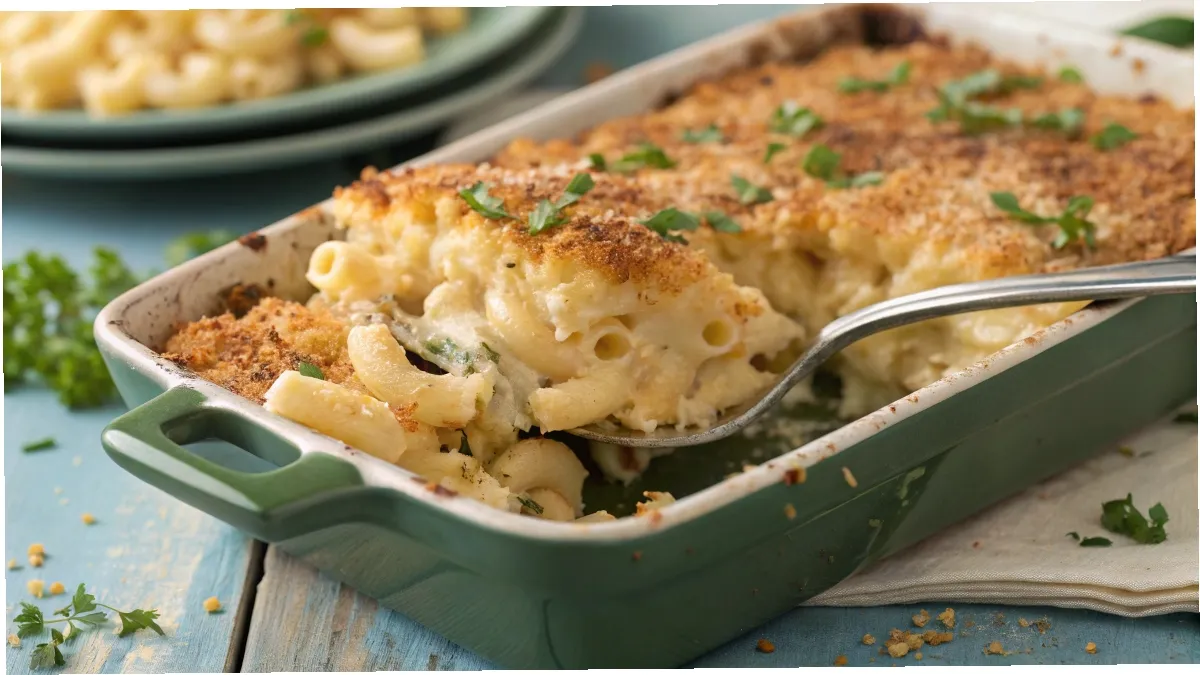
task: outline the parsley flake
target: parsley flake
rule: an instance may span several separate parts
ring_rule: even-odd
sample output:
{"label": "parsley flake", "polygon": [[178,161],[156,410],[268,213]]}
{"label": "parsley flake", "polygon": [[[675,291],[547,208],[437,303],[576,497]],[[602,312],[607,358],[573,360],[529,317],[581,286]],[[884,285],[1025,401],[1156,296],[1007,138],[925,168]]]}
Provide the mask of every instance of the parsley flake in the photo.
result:
{"label": "parsley flake", "polygon": [[1068,108],[1055,113],[1046,113],[1035,118],[1031,121],[1031,125],[1037,128],[1052,130],[1061,130],[1070,138],[1077,137],[1082,130],[1085,114],[1082,110],[1075,108]]}
{"label": "parsley flake", "polygon": [[839,169],[841,155],[821,143],[812,147],[803,160],[802,168],[808,175],[824,181],[831,188],[837,189],[862,187],[870,185],[879,185],[884,179],[884,173],[875,171],[867,172],[854,176],[844,176]]}
{"label": "parsley flake", "polygon": [[544,199],[539,202],[529,216],[529,234],[535,235],[545,230],[565,223],[568,219],[561,213],[562,209],[576,202],[584,195],[593,188],[595,184],[589,173],[578,173],[572,179],[565,189],[564,194],[554,202]]}
{"label": "parsley flake", "polygon": [[599,171],[607,171],[607,164],[603,155],[599,153],[591,153],[589,156],[591,167]]}
{"label": "parsley flake", "polygon": [[1094,232],[1095,226],[1085,218],[1095,203],[1091,197],[1083,196],[1072,197],[1061,215],[1050,217],[1040,216],[1021,208],[1015,195],[1009,192],[994,192],[989,195],[994,205],[1017,220],[1032,225],[1057,224],[1060,230],[1053,242],[1054,248],[1060,249],[1072,242],[1083,239],[1090,248],[1095,248]]}
{"label": "parsley flake", "polygon": [[984,96],[1004,94],[1016,89],[1025,88],[1030,89],[1040,87],[1042,82],[1040,77],[1018,75],[1004,76],[995,70],[990,69],[977,72],[962,79],[946,83],[938,90],[939,106],[925,115],[933,122],[958,121],[964,133],[975,134],[993,128],[1020,125],[1024,116],[1019,109],[1003,109],[978,103],[972,100]]}
{"label": "parsley flake", "polygon": [[1058,72],[1058,79],[1064,83],[1080,84],[1086,80],[1080,70],[1072,66],[1063,66]]}
{"label": "parsley flake", "polygon": [[611,166],[612,170],[622,173],[629,173],[644,168],[670,169],[675,166],[675,162],[670,159],[661,148],[651,143],[641,143],[637,149],[626,154]]}
{"label": "parsley flake", "polygon": [[733,219],[723,212],[713,210],[704,213],[704,220],[715,230],[730,233],[739,233],[743,230]]}
{"label": "parsley flake", "polygon": [[470,188],[461,190],[459,194],[473,210],[490,219],[512,218],[504,209],[502,198],[488,195],[489,186],[483,182],[478,182]]}
{"label": "parsley flake", "polygon": [[1194,38],[1194,19],[1182,16],[1163,16],[1123,30],[1122,34],[1162,43],[1173,47],[1182,48],[1192,46]]}
{"label": "parsley flake", "polygon": [[51,437],[46,438],[24,444],[21,448],[23,452],[33,452],[56,448],[57,444],[55,439]]}
{"label": "parsley flake", "polygon": [[1169,520],[1167,512],[1160,502],[1148,510],[1149,521],[1133,505],[1131,493],[1125,499],[1109,501],[1102,505],[1101,525],[1108,531],[1126,536],[1142,544],[1159,544],[1167,539],[1164,526]]}
{"label": "parsley flake", "polygon": [[693,231],[699,227],[699,219],[693,214],[672,208],[668,208],[660,211],[648,219],[641,221],[647,228],[655,232],[668,241],[686,244],[686,239],[672,232],[679,231]]}
{"label": "parsley flake", "polygon": [[307,47],[317,47],[323,44],[329,40],[329,34],[326,28],[319,26],[315,26],[306,30],[302,36],[302,43]]}
{"label": "parsley flake", "polygon": [[768,144],[764,155],[763,162],[765,164],[769,164],[774,155],[786,148],[784,144],[772,142]]}
{"label": "parsley flake", "polygon": [[818,129],[824,124],[823,120],[814,112],[808,108],[801,108],[793,101],[788,100],[781,105],[773,112],[769,125],[769,129],[774,132],[786,134],[796,137],[802,137],[810,131]]}
{"label": "parsley flake", "polygon": [[740,203],[744,205],[752,205],[766,203],[773,201],[773,195],[769,189],[754,185],[744,178],[735,174],[731,174],[731,182]]}
{"label": "parsley flake", "polygon": [[682,134],[682,139],[684,142],[697,144],[708,143],[720,143],[724,141],[724,137],[722,133],[715,123],[709,125],[707,128],[697,131],[689,129],[685,129]]}
{"label": "parsley flake", "polygon": [[893,86],[898,86],[907,83],[911,69],[911,62],[905,60],[892,69],[884,80],[867,80],[855,77],[843,77],[838,84],[838,90],[844,93],[858,93],[864,91],[870,91],[883,92],[888,90]]}
{"label": "parsley flake", "polygon": [[1137,134],[1122,125],[1115,123],[1110,123],[1099,132],[1092,136],[1090,140],[1093,146],[1102,151],[1106,151],[1116,149],[1137,138]]}
{"label": "parsley flake", "polygon": [[517,500],[521,503],[522,507],[537,515],[542,515],[544,512],[544,508],[534,500],[524,495],[517,496]]}
{"label": "parsley flake", "polygon": [[309,377],[320,380],[325,380],[325,377],[321,369],[315,365],[307,362],[300,362],[297,368],[298,372],[305,377]]}

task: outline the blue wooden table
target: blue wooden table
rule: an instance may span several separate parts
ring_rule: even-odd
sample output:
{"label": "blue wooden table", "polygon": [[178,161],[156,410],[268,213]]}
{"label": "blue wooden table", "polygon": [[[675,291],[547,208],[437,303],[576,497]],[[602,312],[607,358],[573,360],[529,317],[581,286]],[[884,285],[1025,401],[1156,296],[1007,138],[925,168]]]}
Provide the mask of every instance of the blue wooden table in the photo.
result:
{"label": "blue wooden table", "polygon": [[[158,607],[166,637],[145,633],[121,639],[108,630],[92,631],[66,647],[68,672],[338,671],[488,668],[488,663],[288,557],[144,485],[109,462],[97,442],[101,428],[122,410],[118,405],[68,414],[48,391],[26,388],[7,393],[4,401],[5,559],[17,558],[25,568],[6,572],[8,633],[18,601],[31,600],[47,613],[67,603],[64,595],[34,601],[25,588],[30,579],[88,585],[103,603],[122,608]],[[360,158],[343,159],[248,176],[149,185],[93,185],[3,176],[4,259],[8,261],[33,248],[59,253],[79,268],[87,265],[94,244],[116,247],[135,270],[161,267],[164,245],[182,233],[215,227],[247,232],[328,196],[332,187],[354,178]],[[959,629],[952,643],[927,649],[921,665],[1109,663],[1183,663],[1200,661],[1200,623],[1195,615],[1174,615],[1130,621],[1091,612],[1029,607],[959,606]],[[801,609],[741,637],[699,660],[697,666],[829,666],[844,655],[847,665],[891,665],[893,660],[861,642],[865,632],[885,638],[890,628],[906,628],[913,607],[882,607],[869,609]],[[597,60],[621,67],[740,23],[791,10],[787,7],[591,8],[582,40],[542,81],[551,86],[577,86],[587,65]],[[9,673],[26,672],[34,639],[8,649]],[[54,435],[58,449],[23,454],[23,443]],[[37,542],[48,551],[43,568],[25,564],[25,550]],[[210,595],[219,598],[225,610],[209,615],[201,605]],[[984,646],[1000,640],[1008,656],[985,656]],[[768,655],[754,649],[758,638],[771,639],[776,650]],[[90,527],[81,520],[85,512],[98,519]],[[1088,641],[1097,644],[1096,654],[1084,652]]]}

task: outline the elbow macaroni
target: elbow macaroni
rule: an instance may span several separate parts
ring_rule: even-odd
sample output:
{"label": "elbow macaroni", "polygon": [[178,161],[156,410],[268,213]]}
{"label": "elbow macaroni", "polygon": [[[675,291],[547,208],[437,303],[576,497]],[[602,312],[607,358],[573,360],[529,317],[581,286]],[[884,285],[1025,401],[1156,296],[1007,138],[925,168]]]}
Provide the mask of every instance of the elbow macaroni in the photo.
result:
{"label": "elbow macaroni", "polygon": [[[463,30],[469,18],[466,8],[401,8],[393,9],[193,10],[146,11],[8,12],[0,16],[0,69],[3,73],[3,102],[28,112],[81,105],[90,116],[125,115],[146,108],[187,108],[278,96],[312,84],[326,83],[350,74],[408,67],[424,59],[426,35],[439,36]],[[151,73],[142,73],[143,63],[158,63]]]}

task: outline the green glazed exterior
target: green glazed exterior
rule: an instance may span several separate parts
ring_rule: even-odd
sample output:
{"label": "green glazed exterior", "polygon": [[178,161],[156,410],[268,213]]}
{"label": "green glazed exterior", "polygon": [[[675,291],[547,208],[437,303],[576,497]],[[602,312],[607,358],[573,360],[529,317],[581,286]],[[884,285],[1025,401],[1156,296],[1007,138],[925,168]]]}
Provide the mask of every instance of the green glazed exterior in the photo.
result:
{"label": "green glazed exterior", "polygon": [[[465,521],[430,501],[361,483],[353,466],[332,456],[304,454],[267,432],[256,433],[253,419],[210,408],[204,395],[184,385],[165,392],[110,350],[104,352],[123,398],[135,408],[104,430],[103,445],[113,459],[139,477],[255,536],[275,544],[459,644],[506,668],[602,668],[678,666],[786,611],[873,562],[1117,444],[1122,438],[1173,412],[1196,395],[1196,297],[1191,295],[1151,298],[881,431],[809,468],[805,483],[776,483],[691,519],[635,539],[586,541],[526,537]],[[239,474],[191,455],[178,445],[207,436],[222,438],[283,467],[263,474]],[[857,488],[846,483],[843,466],[856,478]]]}

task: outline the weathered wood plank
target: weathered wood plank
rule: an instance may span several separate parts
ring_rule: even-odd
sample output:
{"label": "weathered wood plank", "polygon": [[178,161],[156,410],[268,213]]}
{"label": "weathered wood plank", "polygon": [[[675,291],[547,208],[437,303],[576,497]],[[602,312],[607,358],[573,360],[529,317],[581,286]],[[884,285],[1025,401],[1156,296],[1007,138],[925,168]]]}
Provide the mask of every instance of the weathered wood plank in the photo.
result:
{"label": "weathered wood plank", "polygon": [[[84,582],[100,601],[121,609],[158,608],[166,637],[144,632],[118,639],[109,628],[94,629],[63,648],[69,672],[218,672],[228,666],[251,561],[262,552],[246,536],[138,481],[111,462],[100,447],[99,435],[104,424],[123,411],[117,406],[70,414],[59,406],[50,392],[30,389],[9,394],[4,398],[5,495],[6,517],[5,560],[16,558],[23,569],[6,571],[8,633],[14,632],[12,622],[22,600],[34,603],[47,615],[68,603],[70,590]],[[8,647],[9,675],[29,672],[29,657],[38,639],[26,638],[19,648]],[[64,583],[69,594],[38,599],[31,597],[26,584],[31,579]],[[48,436],[56,438],[59,448],[32,453],[21,452],[23,443]],[[25,551],[31,543],[43,543],[48,554],[41,569],[29,565]],[[209,615],[202,607],[203,599],[216,595],[226,607],[222,613]],[[86,512],[98,519],[94,525],[85,525],[80,517]]]}
{"label": "weathered wood plank", "polygon": [[[454,670],[492,669],[496,666],[429,631],[396,612],[379,608],[376,602],[318,573],[315,569],[272,547],[268,552],[251,625],[243,668],[245,672],[299,671]],[[1194,615],[1171,615],[1132,620],[1084,610],[958,605],[953,642],[923,649],[922,663],[934,665],[1185,663],[1200,659],[1200,620]],[[929,605],[864,608],[800,608],[719,648],[695,662],[690,667],[830,667],[842,655],[850,666],[891,666],[893,658],[878,654],[891,629],[916,630],[910,618],[922,607],[935,615],[946,607]],[[755,646],[760,637],[772,641],[775,653],[760,653]],[[998,640],[1006,655],[984,655],[983,649]],[[872,647],[861,643],[867,632],[878,639]],[[1097,654],[1085,652],[1087,642],[1097,643]],[[900,665],[916,665],[911,656],[895,661]]]}

